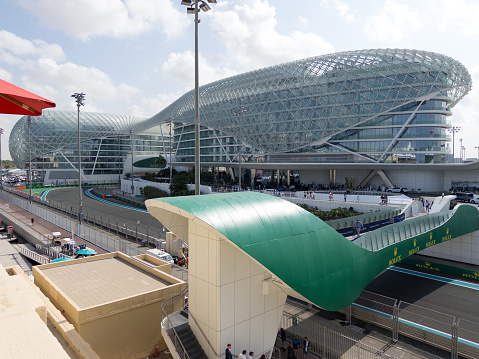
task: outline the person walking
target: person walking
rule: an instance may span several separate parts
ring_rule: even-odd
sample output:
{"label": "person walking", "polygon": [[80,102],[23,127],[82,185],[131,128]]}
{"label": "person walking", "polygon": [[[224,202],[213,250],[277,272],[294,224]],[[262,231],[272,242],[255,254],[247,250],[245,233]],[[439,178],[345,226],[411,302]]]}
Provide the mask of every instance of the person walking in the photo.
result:
{"label": "person walking", "polygon": [[307,337],[304,337],[303,344],[303,357],[308,357],[310,352],[311,344]]}
{"label": "person walking", "polygon": [[360,196],[358,193],[357,198],[357,203],[361,202],[360,201]]}
{"label": "person walking", "polygon": [[347,200],[347,195],[348,194],[344,193],[344,202],[348,201]]}
{"label": "person walking", "polygon": [[238,359],[247,359],[246,356],[247,351],[245,350],[243,350],[241,354],[238,355]]}
{"label": "person walking", "polygon": [[225,359],[233,359],[232,356],[231,348],[231,344],[229,343],[228,342],[227,347],[225,351]]}
{"label": "person walking", "polygon": [[329,194],[329,201],[332,201],[333,199],[333,194],[331,191]]}
{"label": "person walking", "polygon": [[360,237],[360,233],[363,228],[364,230],[364,227],[362,223],[358,218],[357,220],[354,224],[353,227],[357,235],[356,238],[358,238]]}
{"label": "person walking", "polygon": [[253,359],[254,355],[254,352],[252,351],[250,351],[248,357],[248,359]]}
{"label": "person walking", "polygon": [[281,348],[284,352],[286,349],[286,347],[285,349],[284,344],[286,340],[286,334],[283,328],[281,328],[280,331],[280,335],[282,342],[282,346]]}

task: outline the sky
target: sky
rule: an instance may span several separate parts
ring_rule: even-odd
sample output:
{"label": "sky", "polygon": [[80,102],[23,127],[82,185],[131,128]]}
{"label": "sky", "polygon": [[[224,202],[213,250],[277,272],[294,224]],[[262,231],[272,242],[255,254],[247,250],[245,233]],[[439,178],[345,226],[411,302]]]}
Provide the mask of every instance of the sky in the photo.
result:
{"label": "sky", "polygon": [[[101,112],[149,117],[159,112],[183,94],[194,88],[194,15],[187,14],[180,0],[0,0],[0,78],[55,102],[58,110],[77,110],[72,93],[81,92],[86,93],[86,102],[80,111]],[[405,48],[432,51],[452,57],[467,67],[473,79],[473,89],[453,110],[453,125],[462,127],[455,140],[456,158],[459,153],[459,138],[463,139],[467,157],[478,158],[479,135],[479,54],[479,1],[475,0],[381,0],[348,1],[344,0],[320,0],[312,2],[276,0],[217,0],[208,13],[200,13],[199,36],[199,75],[200,85],[241,73],[302,58],[342,51],[381,48]],[[9,159],[8,140],[12,127],[21,116],[0,115],[0,127],[5,131],[2,140],[2,159]]]}

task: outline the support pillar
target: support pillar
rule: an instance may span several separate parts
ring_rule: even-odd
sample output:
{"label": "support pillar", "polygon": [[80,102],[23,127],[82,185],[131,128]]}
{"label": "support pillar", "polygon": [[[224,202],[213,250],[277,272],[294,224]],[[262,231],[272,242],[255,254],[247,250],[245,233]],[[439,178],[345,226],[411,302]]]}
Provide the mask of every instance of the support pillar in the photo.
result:
{"label": "support pillar", "polygon": [[291,184],[290,181],[290,171],[288,168],[287,173],[287,185],[289,188]]}
{"label": "support pillar", "polygon": [[280,184],[280,170],[276,170],[277,180],[277,186],[281,185]]}

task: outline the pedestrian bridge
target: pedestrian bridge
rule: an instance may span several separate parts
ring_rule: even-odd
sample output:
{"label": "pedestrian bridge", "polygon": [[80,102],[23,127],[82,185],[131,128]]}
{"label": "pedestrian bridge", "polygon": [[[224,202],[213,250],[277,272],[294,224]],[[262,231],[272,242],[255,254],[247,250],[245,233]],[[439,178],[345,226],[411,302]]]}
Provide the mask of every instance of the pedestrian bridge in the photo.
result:
{"label": "pedestrian bridge", "polygon": [[[449,211],[417,217],[369,232],[352,243],[324,222],[295,204],[274,196],[252,192],[236,193],[154,199],[146,202],[148,211],[179,237],[187,241],[188,234],[195,230],[194,223],[198,221],[258,263],[272,275],[274,284],[290,295],[305,299],[326,310],[337,311],[349,306],[375,277],[388,267],[423,249],[478,230],[479,226],[479,211],[473,206],[461,205]],[[190,245],[190,250],[197,247]]]}

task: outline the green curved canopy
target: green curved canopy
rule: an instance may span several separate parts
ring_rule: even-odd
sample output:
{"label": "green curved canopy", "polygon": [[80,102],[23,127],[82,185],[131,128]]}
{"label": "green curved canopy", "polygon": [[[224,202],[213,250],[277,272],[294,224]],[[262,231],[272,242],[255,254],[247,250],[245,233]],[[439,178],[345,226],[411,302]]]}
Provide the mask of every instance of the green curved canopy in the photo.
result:
{"label": "green curved canopy", "polygon": [[[324,222],[295,204],[274,196],[253,192],[164,198],[147,201],[146,205],[150,212],[156,201],[164,202],[173,206],[176,216],[193,216],[201,220],[219,232],[295,291],[315,304],[327,310],[335,311],[343,309],[352,303],[371,280],[389,266],[420,250],[479,229],[479,211],[471,206],[459,206],[456,210],[442,214],[442,219],[432,220],[432,225],[424,226],[424,216],[388,226],[392,239],[383,233],[379,237],[375,230],[363,236],[357,245],[341,235]],[[175,216],[167,215],[158,219],[174,232],[179,222]],[[178,211],[177,207],[185,211]]]}

